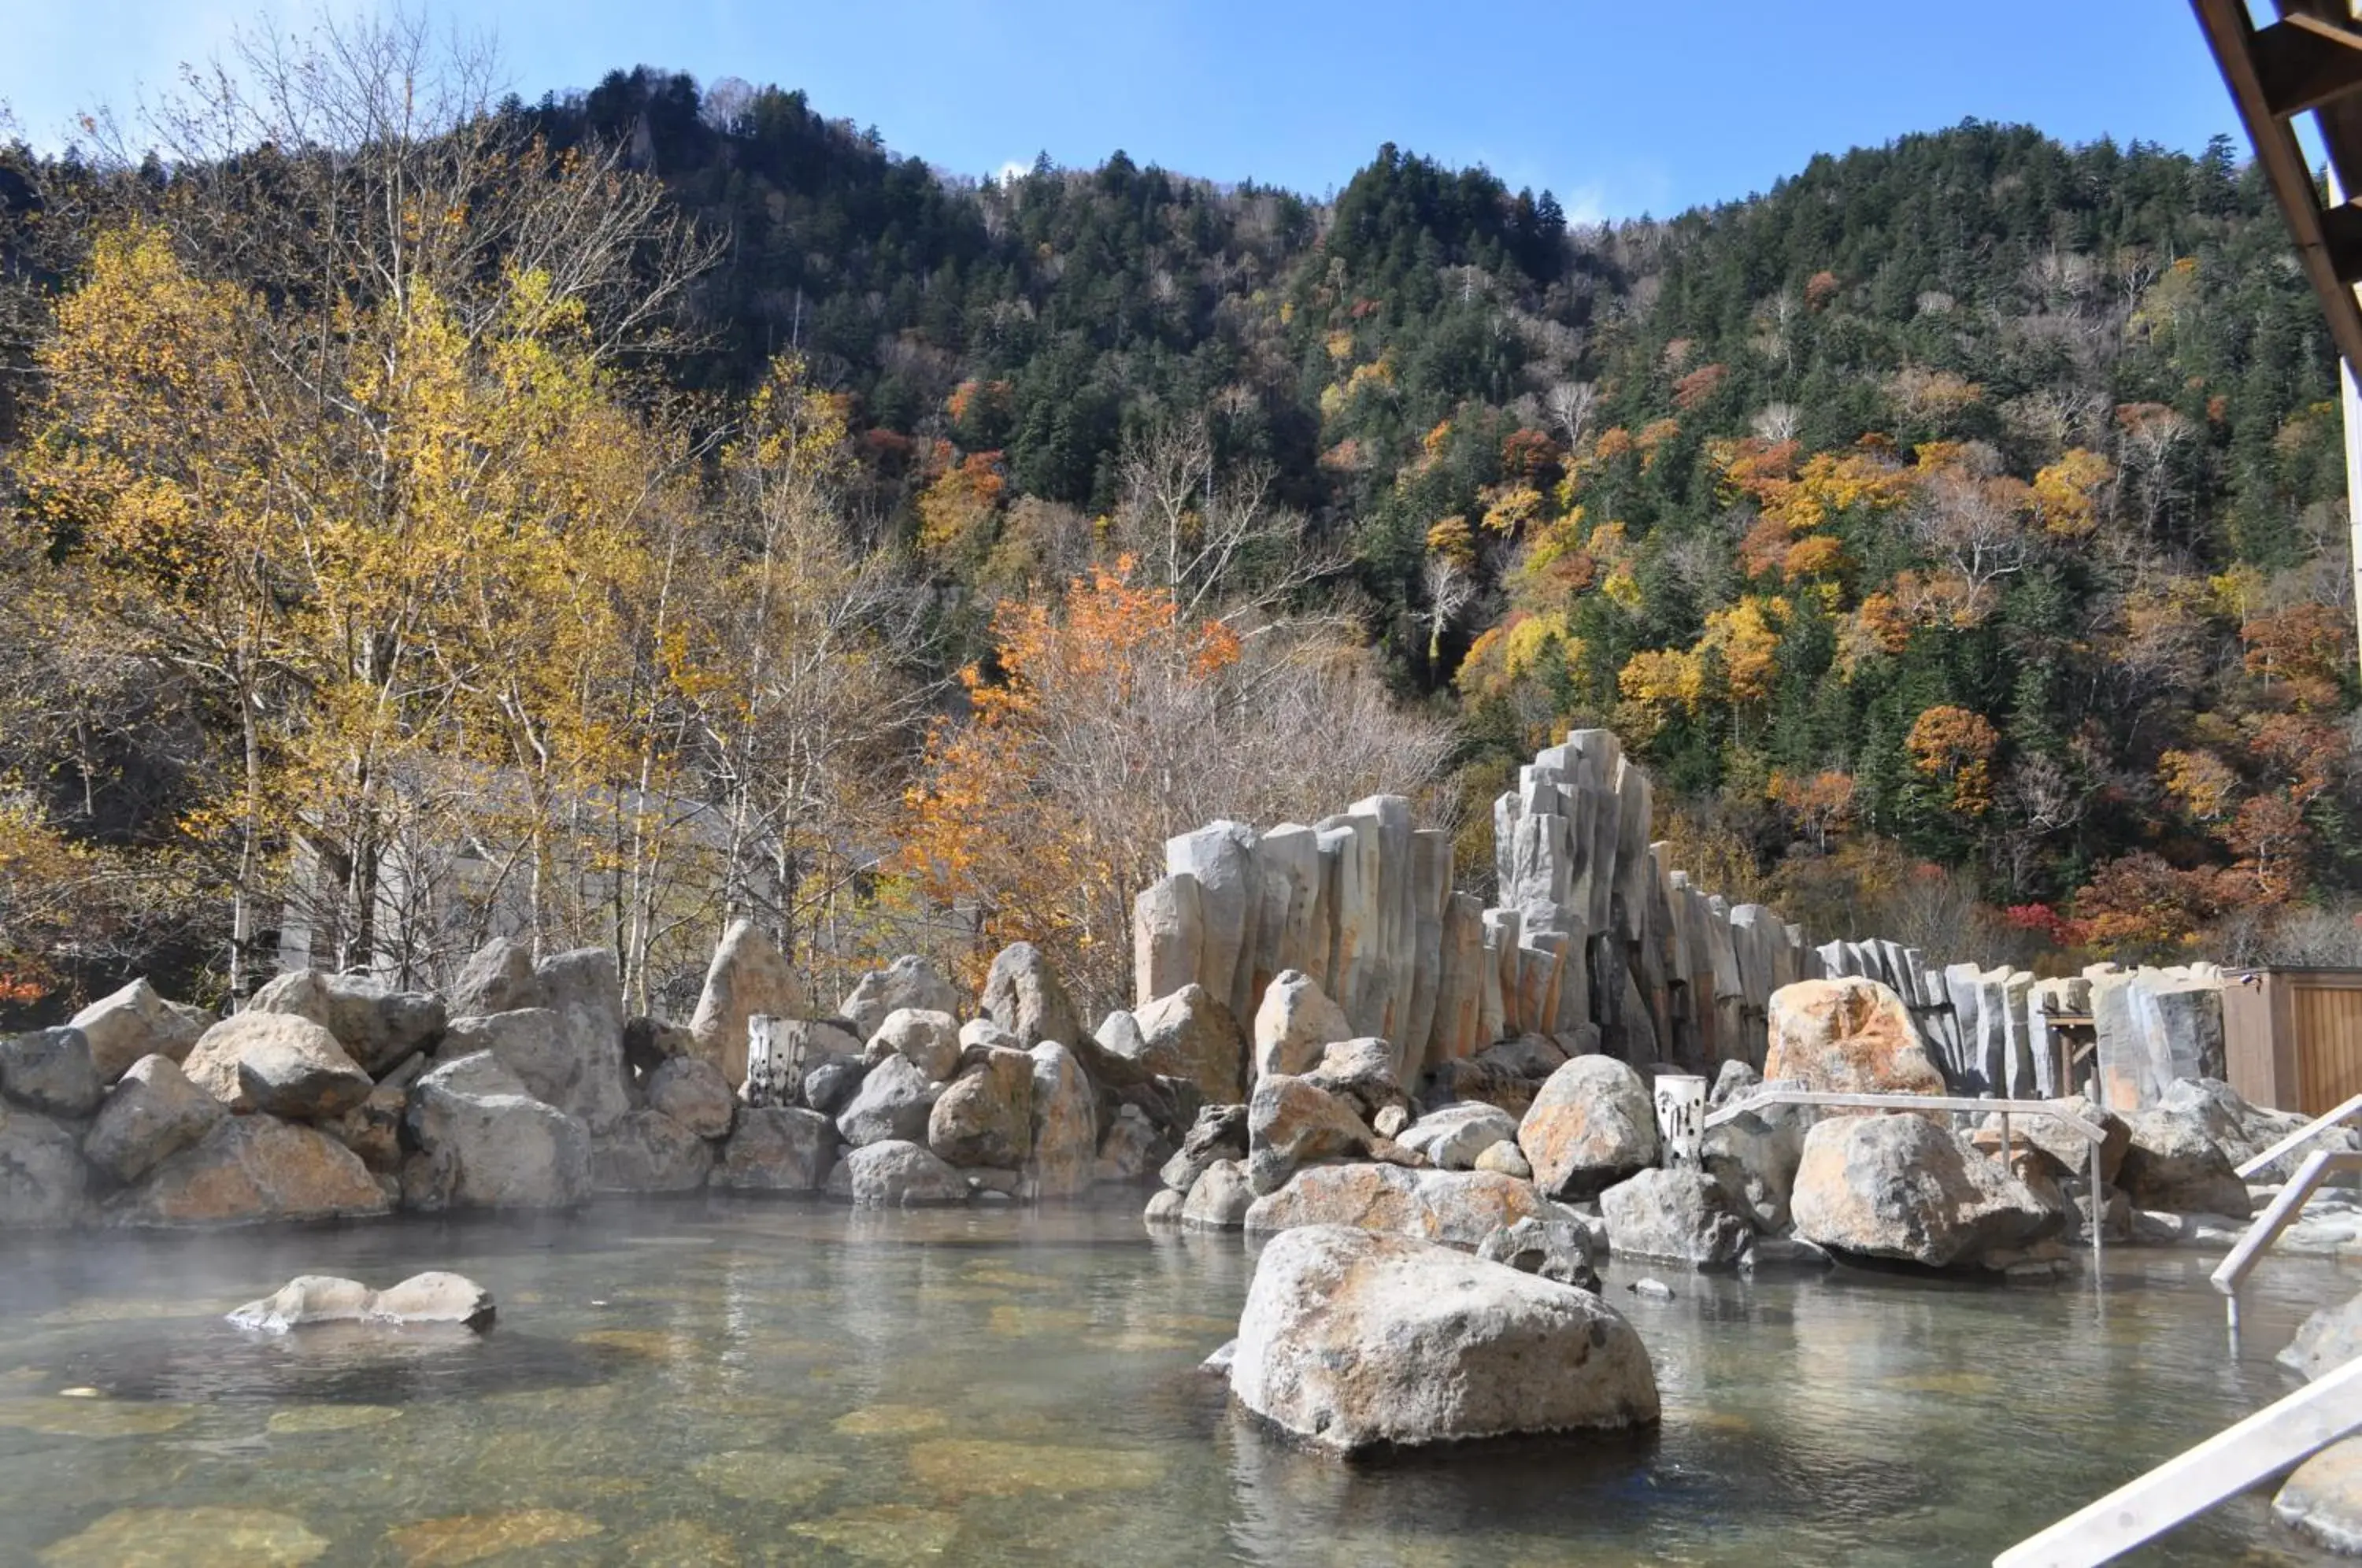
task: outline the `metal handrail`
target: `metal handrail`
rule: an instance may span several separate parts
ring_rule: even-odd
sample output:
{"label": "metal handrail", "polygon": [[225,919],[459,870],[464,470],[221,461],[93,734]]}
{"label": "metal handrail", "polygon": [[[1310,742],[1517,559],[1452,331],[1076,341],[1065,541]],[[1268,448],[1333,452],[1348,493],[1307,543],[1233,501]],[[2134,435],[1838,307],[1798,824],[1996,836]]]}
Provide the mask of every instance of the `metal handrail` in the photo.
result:
{"label": "metal handrail", "polygon": [[2314,1120],[2236,1167],[2236,1173],[2244,1181],[2253,1177],[2288,1153],[2362,1110],[2362,1093],[2357,1093],[2332,1110]]}
{"label": "metal handrail", "polygon": [[2306,1459],[2362,1426],[2362,1358],[2356,1358],[1996,1556],[1993,1568],[2095,1568]]}
{"label": "metal handrail", "polygon": [[2229,1329],[2235,1337],[2238,1330],[2238,1289],[2244,1279],[2285,1229],[2292,1222],[2313,1193],[2330,1175],[2340,1172],[2362,1172],[2362,1152],[2314,1150],[2262,1214],[2256,1217],[2239,1242],[2210,1277],[2215,1288],[2226,1297]]}

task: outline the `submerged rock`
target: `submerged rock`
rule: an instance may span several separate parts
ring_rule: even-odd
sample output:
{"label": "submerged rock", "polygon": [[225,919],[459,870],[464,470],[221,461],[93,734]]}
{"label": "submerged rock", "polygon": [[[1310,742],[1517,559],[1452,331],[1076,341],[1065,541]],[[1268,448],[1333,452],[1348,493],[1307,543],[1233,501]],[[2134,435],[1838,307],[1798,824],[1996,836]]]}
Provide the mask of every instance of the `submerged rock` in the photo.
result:
{"label": "submerged rock", "polygon": [[1657,1162],[1660,1142],[1651,1096],[1636,1071],[1617,1059],[1601,1055],[1572,1058],[1552,1071],[1518,1124],[1518,1143],[1532,1167],[1536,1186],[1551,1198],[1586,1199]]}
{"label": "submerged rock", "polygon": [[1528,1219],[1567,1219],[1567,1212],[1540,1197],[1532,1184],[1492,1173],[1417,1170],[1392,1165],[1341,1165],[1307,1167],[1277,1191],[1256,1199],[1245,1215],[1244,1227],[1250,1233],[1265,1233],[1316,1224],[1341,1225],[1474,1249],[1495,1229]]}
{"label": "submerged rock", "polygon": [[39,1557],[45,1568],[300,1568],[325,1556],[332,1543],[294,1515],[274,1510],[209,1505],[187,1507],[124,1507],[107,1513],[82,1531],[43,1549]]}
{"label": "submerged rock", "polygon": [[1702,1270],[1737,1267],[1752,1242],[1753,1228],[1718,1182],[1702,1170],[1651,1168],[1604,1191],[1599,1199],[1615,1254],[1684,1263]]}
{"label": "submerged rock", "polygon": [[296,1014],[254,1010],[226,1019],[207,1031],[184,1063],[186,1077],[236,1111],[308,1121],[331,1121],[363,1102],[375,1086],[370,1076],[348,1055],[332,1033],[317,1022]]}
{"label": "submerged rock", "polygon": [[1242,1406],[1319,1447],[1342,1452],[1526,1433],[1626,1427],[1659,1419],[1659,1397],[1648,1353],[1629,1324],[1594,1294],[1440,1247],[1342,1227],[1313,1226],[1288,1231],[1264,1249],[1243,1310],[1231,1372],[1231,1389]]}
{"label": "submerged rock", "polygon": [[133,1182],[163,1159],[194,1143],[229,1112],[221,1101],[193,1082],[170,1057],[159,1054],[142,1058],[123,1073],[83,1141],[84,1156],[118,1182]]}
{"label": "submerged rock", "polygon": [[135,1063],[150,1055],[165,1056],[176,1064],[185,1059],[206,1026],[173,1007],[143,977],[84,1008],[69,1021],[70,1027],[81,1030],[88,1043],[101,1081],[113,1084]]}
{"label": "submerged rock", "polygon": [[837,1157],[838,1139],[834,1124],[818,1111],[799,1108],[745,1108],[739,1112],[735,1129],[722,1147],[722,1159],[710,1178],[713,1187],[740,1190],[821,1191]]}
{"label": "submerged rock", "polygon": [[1813,1242],[1843,1252],[1906,1260],[1935,1267],[1974,1263],[1988,1250],[2021,1247],[2063,1228],[2066,1206],[2001,1170],[1955,1134],[1915,1114],[1882,1113],[1823,1121],[1807,1134],[1792,1203],[1797,1232]]}
{"label": "submerged rock", "polygon": [[2324,1448],[2299,1466],[2279,1489],[2271,1505],[2274,1518],[2309,1540],[2342,1556],[2362,1555],[2362,1439],[2347,1438]]}
{"label": "submerged rock", "polygon": [[215,1123],[198,1143],[161,1161],[138,1184],[109,1201],[105,1209],[112,1222],[135,1227],[239,1225],[264,1221],[358,1217],[385,1213],[391,1206],[385,1192],[358,1156],[339,1143],[313,1128],[259,1114],[229,1117]]}
{"label": "submerged rock", "polygon": [[491,1293],[464,1275],[434,1270],[414,1275],[381,1292],[348,1278],[301,1275],[270,1296],[229,1312],[227,1320],[241,1328],[269,1332],[328,1322],[368,1322],[399,1326],[437,1324],[482,1328],[490,1325],[496,1312]]}
{"label": "submerged rock", "polygon": [[0,1040],[0,1096],[33,1111],[73,1119],[87,1117],[98,1108],[104,1090],[88,1041],[79,1030],[69,1026],[35,1031]]}

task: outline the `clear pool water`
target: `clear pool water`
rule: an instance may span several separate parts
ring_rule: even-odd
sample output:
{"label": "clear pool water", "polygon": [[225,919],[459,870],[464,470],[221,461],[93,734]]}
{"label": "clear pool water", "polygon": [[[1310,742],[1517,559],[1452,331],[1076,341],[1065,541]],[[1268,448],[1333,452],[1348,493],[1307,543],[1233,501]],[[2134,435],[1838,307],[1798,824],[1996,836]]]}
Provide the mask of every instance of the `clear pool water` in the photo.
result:
{"label": "clear pool water", "polygon": [[[1253,1262],[1237,1237],[1151,1236],[1126,1208],[862,1214],[824,1205],[720,1199],[613,1205],[534,1224],[399,1220],[347,1228],[183,1237],[11,1237],[0,1242],[0,1565],[149,1564],[768,1563],[1384,1564],[1972,1564],[2290,1387],[2270,1358],[2311,1306],[2362,1284],[2326,1263],[2268,1262],[2249,1291],[2246,1345],[2233,1358],[2202,1254],[2117,1251],[2103,1287],[1986,1288],[1865,1274],[1753,1282],[1669,1275],[1676,1298],[1654,1303],[1626,1292],[1638,1269],[1612,1266],[1606,1290],[1651,1347],[1665,1402],[1661,1430],[1638,1439],[1554,1441],[1350,1468],[1287,1447],[1231,1412],[1197,1363],[1231,1333]],[[462,1270],[495,1291],[502,1318],[488,1336],[240,1335],[219,1314],[304,1271],[386,1282],[428,1266]],[[2273,1529],[2261,1496],[2246,1497],[2133,1562],[2255,1564],[2325,1562]]]}

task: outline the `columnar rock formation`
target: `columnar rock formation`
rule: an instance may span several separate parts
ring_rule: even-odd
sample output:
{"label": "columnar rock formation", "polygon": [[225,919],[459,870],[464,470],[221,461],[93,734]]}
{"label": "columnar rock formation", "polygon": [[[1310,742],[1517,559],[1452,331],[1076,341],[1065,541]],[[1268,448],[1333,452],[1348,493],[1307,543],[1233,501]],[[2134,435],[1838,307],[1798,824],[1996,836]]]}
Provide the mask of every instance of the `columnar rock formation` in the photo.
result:
{"label": "columnar rock formation", "polygon": [[1727,1059],[1761,1062],[1768,997],[1782,985],[1821,972],[1803,933],[1758,904],[1729,905],[1671,866],[1665,845],[1650,843],[1651,787],[1609,731],[1588,729],[1542,751],[1496,804],[1496,906],[1454,889],[1452,844],[1443,831],[1413,829],[1407,800],[1377,796],[1308,826],[1287,823],[1261,834],[1243,823],[1221,821],[1167,842],[1165,875],[1135,900],[1135,995],[1142,1009],[1195,983],[1242,1021],[1257,1019],[1273,982],[1290,971],[1340,1006],[1352,1033],[1392,1042],[1396,1077],[1407,1087],[1439,1066],[1473,1057],[1496,1042],[1536,1034],[1642,1065],[1662,1061],[1701,1067]]}

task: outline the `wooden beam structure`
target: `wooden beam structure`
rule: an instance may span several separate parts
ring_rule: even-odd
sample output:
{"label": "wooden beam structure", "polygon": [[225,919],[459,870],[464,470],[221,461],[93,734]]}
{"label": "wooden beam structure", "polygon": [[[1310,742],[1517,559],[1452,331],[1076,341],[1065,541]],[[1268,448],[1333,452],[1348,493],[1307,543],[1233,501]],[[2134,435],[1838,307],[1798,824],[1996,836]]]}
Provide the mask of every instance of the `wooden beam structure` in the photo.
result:
{"label": "wooden beam structure", "polygon": [[2297,114],[2314,114],[2340,192],[2362,188],[2362,33],[2347,6],[2321,0],[2278,0],[2279,21],[2256,28],[2245,0],[2191,0],[2192,6],[2327,319],[2334,342],[2349,366],[2362,367],[2362,305],[2353,286],[2362,280],[2362,210],[2348,201],[2324,202],[2290,123]]}

